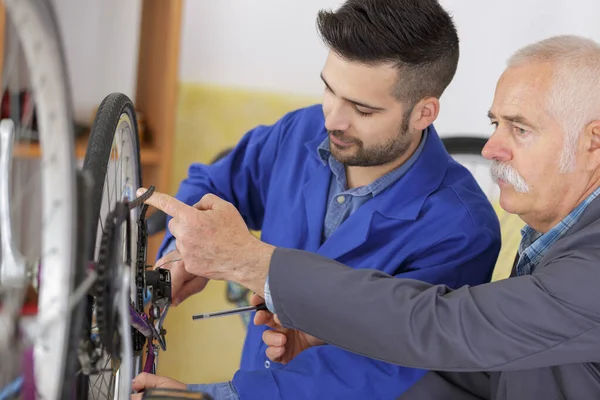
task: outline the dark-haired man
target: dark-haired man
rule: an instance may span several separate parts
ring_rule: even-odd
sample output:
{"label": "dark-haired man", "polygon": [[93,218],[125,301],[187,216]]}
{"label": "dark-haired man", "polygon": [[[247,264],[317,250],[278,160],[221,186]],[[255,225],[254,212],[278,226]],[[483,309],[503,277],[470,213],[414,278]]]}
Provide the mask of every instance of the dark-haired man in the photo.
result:
{"label": "dark-haired man", "polygon": [[[451,18],[435,0],[349,0],[334,12],[322,11],[317,18],[319,33],[330,50],[321,75],[325,88],[323,104],[291,112],[272,126],[260,126],[247,133],[227,157],[211,166],[192,164],[188,178],[182,182],[176,198],[192,206],[210,192],[234,204],[250,228],[262,231],[262,240],[275,246],[305,250],[340,261],[357,269],[376,269],[400,277],[419,279],[452,287],[488,282],[500,247],[499,225],[493,209],[470,174],[451,159],[432,125],[439,113],[439,98],[455,74],[459,55],[458,37]],[[424,375],[425,371],[400,367],[367,358],[327,345],[308,348],[286,364],[268,361],[261,338],[266,327],[249,324],[240,368],[231,382],[209,385],[190,385],[191,389],[209,392],[217,399],[395,399]],[[189,274],[181,261],[170,264],[176,303],[203,289],[208,280]],[[162,258],[157,264],[179,258],[188,249],[173,219],[161,249]],[[134,379],[134,390],[157,385],[186,387],[183,383],[144,374]],[[314,338],[296,332],[307,345],[314,344]]]}

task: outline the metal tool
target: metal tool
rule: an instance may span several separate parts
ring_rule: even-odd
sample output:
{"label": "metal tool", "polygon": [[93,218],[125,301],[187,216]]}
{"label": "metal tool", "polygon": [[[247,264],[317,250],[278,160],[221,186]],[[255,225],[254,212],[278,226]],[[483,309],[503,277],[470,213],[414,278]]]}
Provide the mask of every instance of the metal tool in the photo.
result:
{"label": "metal tool", "polygon": [[221,316],[233,315],[245,312],[264,310],[268,310],[265,303],[256,306],[252,306],[242,307],[234,309],[216,312],[210,313],[206,313],[194,315],[192,317],[193,320],[204,319]]}

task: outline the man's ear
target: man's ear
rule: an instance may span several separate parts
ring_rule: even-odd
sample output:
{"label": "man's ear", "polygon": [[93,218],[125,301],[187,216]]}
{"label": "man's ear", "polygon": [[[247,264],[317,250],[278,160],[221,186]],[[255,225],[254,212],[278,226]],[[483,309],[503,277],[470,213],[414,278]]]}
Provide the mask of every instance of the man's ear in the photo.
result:
{"label": "man's ear", "polygon": [[438,117],[440,108],[439,99],[432,97],[428,97],[418,102],[413,109],[411,115],[412,125],[415,130],[421,131],[425,129],[435,121]]}
{"label": "man's ear", "polygon": [[595,170],[600,168],[600,120],[591,122],[585,129],[586,145],[586,150],[588,154],[588,163],[587,168],[591,170]]}

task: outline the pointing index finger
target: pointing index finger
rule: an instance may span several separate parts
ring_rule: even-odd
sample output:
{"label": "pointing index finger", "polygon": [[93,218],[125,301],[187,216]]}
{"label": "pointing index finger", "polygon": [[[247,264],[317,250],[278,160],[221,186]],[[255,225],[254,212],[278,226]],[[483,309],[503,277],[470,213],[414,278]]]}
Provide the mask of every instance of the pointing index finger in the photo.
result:
{"label": "pointing index finger", "polygon": [[[173,217],[178,218],[188,215],[189,212],[194,209],[190,206],[171,196],[160,192],[154,191],[150,197],[144,201],[145,203],[154,207],[160,210]],[[139,197],[146,189],[140,189],[137,193]]]}

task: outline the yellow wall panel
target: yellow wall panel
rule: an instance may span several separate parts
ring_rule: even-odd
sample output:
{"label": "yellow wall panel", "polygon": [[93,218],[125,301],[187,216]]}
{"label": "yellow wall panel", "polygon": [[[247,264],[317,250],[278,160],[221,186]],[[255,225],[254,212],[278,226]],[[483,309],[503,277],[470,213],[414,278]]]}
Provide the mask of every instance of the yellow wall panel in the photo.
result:
{"label": "yellow wall panel", "polygon": [[[274,123],[287,112],[319,102],[319,98],[306,98],[287,95],[182,83],[179,88],[178,109],[174,148],[171,192],[175,193],[181,180],[186,177],[189,165],[193,162],[210,162],[220,151],[237,143],[243,134],[257,125]],[[240,316],[219,317],[203,321],[191,321],[191,314],[220,310],[234,307],[226,301],[225,282],[210,282],[205,290],[169,312],[166,322],[168,350],[160,355],[158,373],[188,383],[208,383],[230,380],[238,367],[245,331]]]}
{"label": "yellow wall panel", "polygon": [[172,182],[172,190],[176,191],[179,181],[186,176],[188,165],[192,162],[208,162],[220,151],[236,144],[244,133],[260,124],[272,124],[282,117],[287,112],[319,102],[320,98],[313,98],[219,87],[214,86],[180,83],[174,154],[174,160]]}

